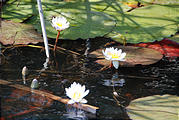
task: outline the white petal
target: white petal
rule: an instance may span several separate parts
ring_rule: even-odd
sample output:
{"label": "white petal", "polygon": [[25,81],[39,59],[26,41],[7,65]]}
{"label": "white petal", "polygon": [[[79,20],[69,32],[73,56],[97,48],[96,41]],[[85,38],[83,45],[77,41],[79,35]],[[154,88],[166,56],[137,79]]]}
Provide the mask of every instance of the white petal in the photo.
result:
{"label": "white petal", "polygon": [[87,103],[87,100],[85,99],[83,99],[79,102],[82,103]]}
{"label": "white petal", "polygon": [[104,50],[103,49],[102,52],[104,56],[105,54]]}
{"label": "white petal", "polygon": [[119,49],[117,48],[114,49],[115,52],[119,51],[119,53],[121,49],[117,50]]}
{"label": "white petal", "polygon": [[121,54],[121,58],[124,59],[126,55],[125,51],[124,53]]}
{"label": "white petal", "polygon": [[84,84],[81,88],[81,92],[85,92],[85,86]]}
{"label": "white petal", "polygon": [[70,92],[69,91],[69,89],[67,88],[65,88],[66,93]]}
{"label": "white petal", "polygon": [[119,66],[119,61],[115,60],[111,62],[113,63],[113,65],[117,70]]}
{"label": "white petal", "polygon": [[73,84],[71,84],[71,88],[75,87],[76,86],[76,82],[73,82]]}
{"label": "white petal", "polygon": [[72,104],[76,102],[72,100],[70,100],[69,99],[68,104]]}
{"label": "white petal", "polygon": [[110,48],[106,48],[105,52],[106,54],[112,50]]}
{"label": "white petal", "polygon": [[110,47],[109,49],[113,51],[115,50],[114,47]]}
{"label": "white petal", "polygon": [[112,56],[109,56],[104,59],[111,60],[112,60]]}
{"label": "white petal", "polygon": [[83,96],[84,98],[89,92],[89,90],[86,90]]}
{"label": "white petal", "polygon": [[119,56],[120,54],[121,56],[122,51],[120,48],[118,51]]}

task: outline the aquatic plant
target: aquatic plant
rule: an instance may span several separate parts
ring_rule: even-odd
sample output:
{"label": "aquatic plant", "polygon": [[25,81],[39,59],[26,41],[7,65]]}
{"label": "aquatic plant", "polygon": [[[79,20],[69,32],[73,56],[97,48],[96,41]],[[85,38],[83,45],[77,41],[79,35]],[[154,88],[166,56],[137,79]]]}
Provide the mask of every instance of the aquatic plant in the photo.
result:
{"label": "aquatic plant", "polygon": [[124,51],[123,53],[121,49],[118,50],[118,48],[114,49],[114,47],[109,47],[111,48],[106,48],[105,51],[103,49],[102,52],[105,57],[105,59],[112,61],[113,66],[117,69],[118,69],[119,65],[119,61],[125,61],[125,58],[126,54]]}
{"label": "aquatic plant", "polygon": [[57,31],[61,31],[69,27],[69,23],[70,24],[65,17],[53,17],[52,21],[52,25]]}
{"label": "aquatic plant", "polygon": [[22,76],[24,76],[28,75],[29,71],[27,67],[25,65],[22,70]]}
{"label": "aquatic plant", "polygon": [[52,21],[52,25],[58,32],[55,43],[54,50],[55,52],[56,48],[56,45],[58,41],[59,36],[61,31],[69,27],[69,23],[70,24],[65,17],[53,17]]}
{"label": "aquatic plant", "polygon": [[39,87],[39,83],[37,79],[33,79],[31,83],[31,88],[34,89],[38,88]]}
{"label": "aquatic plant", "polygon": [[74,82],[69,88],[65,88],[66,94],[71,100],[69,100],[68,104],[79,103],[87,103],[87,100],[86,99],[82,99],[89,93],[89,90],[86,90],[85,92],[85,85],[83,85],[83,86],[78,83]]}

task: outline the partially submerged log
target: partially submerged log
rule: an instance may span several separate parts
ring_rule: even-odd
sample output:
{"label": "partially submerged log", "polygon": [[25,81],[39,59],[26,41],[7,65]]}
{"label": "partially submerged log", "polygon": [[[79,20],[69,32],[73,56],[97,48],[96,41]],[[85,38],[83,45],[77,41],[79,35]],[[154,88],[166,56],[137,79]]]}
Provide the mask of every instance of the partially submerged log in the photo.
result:
{"label": "partially submerged log", "polygon": [[[122,49],[123,52],[126,52],[126,61],[121,61],[120,64],[122,66],[128,66],[126,67],[130,66],[131,68],[131,66],[140,65],[138,64],[143,65],[147,65],[152,64],[158,62],[161,58],[162,60],[163,55],[159,52],[155,50],[147,48],[136,47],[130,46],[114,46],[114,48],[117,48]],[[98,59],[96,61],[96,62],[104,66],[108,66],[110,65],[110,61],[106,60],[103,55],[102,50],[105,49],[105,48],[101,49],[97,49],[97,50],[90,53],[89,56],[89,57]]]}
{"label": "partially submerged log", "polygon": [[[69,99],[65,99],[58,96],[54,95],[50,93],[45,92],[40,90],[32,89],[29,87],[27,87],[22,85],[16,84],[11,83],[13,82],[9,82],[4,80],[0,80],[0,84],[9,86],[10,87],[14,87],[14,88],[30,92],[43,96],[50,98],[54,100],[59,101],[65,104],[68,104]],[[94,114],[96,114],[97,109],[100,109],[97,107],[86,104],[82,104],[80,105],[76,104],[72,104],[73,107],[79,108],[85,111],[90,112]]]}

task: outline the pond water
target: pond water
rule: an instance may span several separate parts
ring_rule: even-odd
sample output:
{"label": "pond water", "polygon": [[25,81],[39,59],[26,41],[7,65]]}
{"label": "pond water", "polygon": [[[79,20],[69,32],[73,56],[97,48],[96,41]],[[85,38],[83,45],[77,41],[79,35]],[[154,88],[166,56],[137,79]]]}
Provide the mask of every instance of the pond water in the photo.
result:
{"label": "pond water", "polygon": [[[64,104],[42,96],[10,87],[7,85],[0,84],[1,112],[1,117],[6,119],[29,120],[52,120],[57,119],[62,120],[81,119],[79,120],[94,119],[111,119],[130,120],[125,108],[132,100],[146,96],[168,94],[179,95],[177,90],[179,75],[179,62],[178,58],[170,59],[164,58],[155,64],[146,66],[126,67],[120,67],[118,71],[117,71],[112,68],[105,70],[99,70],[104,67],[94,62],[94,59],[86,58],[81,55],[76,55],[65,51],[57,52],[55,57],[53,56],[53,52],[51,51],[52,56],[48,63],[47,68],[44,70],[44,64],[46,60],[45,54],[42,49],[30,47],[17,47],[15,48],[11,48],[6,50],[1,57],[1,63],[0,68],[1,80],[12,82],[14,84],[19,84],[30,87],[32,81],[35,77],[39,83],[39,90],[45,91],[64,98],[67,98],[65,94],[65,88],[69,87],[74,81],[87,86],[85,87],[91,91],[85,98],[88,100],[88,104],[99,107],[97,114],[94,114],[73,108],[70,107]],[[85,50],[85,42],[80,40],[78,41],[63,41],[61,46],[79,53],[83,54]],[[25,81],[22,78],[21,70],[26,65],[29,71],[29,73]],[[91,45],[93,50],[99,47],[100,42]],[[113,95],[114,91],[117,95]]]}

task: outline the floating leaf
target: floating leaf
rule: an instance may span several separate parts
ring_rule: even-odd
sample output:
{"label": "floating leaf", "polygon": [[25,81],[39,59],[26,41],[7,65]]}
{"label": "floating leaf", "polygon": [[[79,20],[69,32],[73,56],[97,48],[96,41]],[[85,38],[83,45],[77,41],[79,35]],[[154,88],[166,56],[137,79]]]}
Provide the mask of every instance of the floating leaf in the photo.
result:
{"label": "floating leaf", "polygon": [[176,120],[178,119],[179,105],[179,98],[178,96],[170,95],[153,95],[155,96],[150,96],[133,100],[127,108],[127,112],[130,118],[130,119],[135,120],[170,120]]}
{"label": "floating leaf", "polygon": [[[111,10],[111,15],[116,16],[118,20],[115,29],[109,34],[107,36],[112,38],[118,41],[121,41],[121,36],[125,36],[127,41],[128,42],[132,43],[143,42],[147,42],[156,40],[160,40],[165,37],[169,37],[170,35],[175,34],[178,30],[178,18],[177,14],[179,11],[179,9],[174,5],[168,6],[154,5],[150,5],[150,6],[138,8],[132,11],[127,13],[123,13],[119,14],[120,13],[119,8],[117,9],[116,7],[112,12]],[[163,12],[158,12],[161,11]]]}
{"label": "floating leaf", "polygon": [[[123,42],[124,38],[131,43],[146,42],[150,42],[156,40],[163,39],[164,37],[168,37],[175,34],[178,29],[179,6],[178,2],[179,0],[174,0],[177,2],[162,2],[163,4],[161,5],[157,3],[155,4],[149,4],[143,7],[137,8],[129,12],[126,12],[131,9],[124,3],[126,2],[130,3],[131,0],[118,0],[120,1],[112,0],[97,0],[73,1],[69,2],[52,0],[46,0],[42,2],[47,32],[48,37],[55,38],[57,33],[55,29],[51,25],[51,19],[53,16],[57,16],[61,15],[67,17],[67,18],[71,24],[70,25],[71,27],[63,32],[60,37],[63,39],[70,39],[74,40],[80,38],[85,39],[89,38],[93,38],[101,36],[106,36],[118,41]],[[30,1],[32,0],[21,1],[18,7],[17,6],[18,1],[9,0],[7,4],[3,8],[3,12],[2,17],[6,19],[10,19],[21,22],[25,20],[25,22],[33,24],[36,29],[37,29],[40,33],[41,29],[37,7],[35,2]],[[155,2],[152,0],[140,0],[138,1],[143,3],[147,2],[150,3]],[[139,0],[132,0],[134,2]]]}
{"label": "floating leaf", "polygon": [[[125,52],[126,52],[126,61],[123,62],[122,60],[120,63],[120,65],[125,66],[133,66],[139,64],[143,65],[147,65],[155,63],[160,60],[163,56],[161,53],[155,50],[147,48],[134,47],[130,46],[115,46],[115,48],[123,49],[121,50]],[[95,61],[100,64],[105,66],[109,66],[110,65],[110,61],[109,61],[105,59],[104,60],[104,56],[102,52],[102,49],[97,49],[97,50],[90,53],[89,56],[89,57],[93,58],[97,58],[99,59]]]}
{"label": "floating leaf", "polygon": [[[167,5],[174,4],[178,4],[179,6],[179,0],[151,0],[153,4],[160,4]],[[147,0],[143,0],[145,1]]]}
{"label": "floating leaf", "polygon": [[[169,39],[166,38],[160,41],[150,42],[146,43],[142,43],[134,44],[134,46],[141,47],[151,48],[161,52],[161,54],[162,54],[168,57],[179,57],[179,43],[173,41]],[[177,35],[176,35],[171,38],[176,39],[176,41],[178,40],[177,37]]]}
{"label": "floating leaf", "polygon": [[37,2],[32,0],[28,0],[18,1],[10,0],[4,5],[3,6],[3,10],[2,8],[3,13],[2,14],[2,18],[8,19],[9,20],[13,20],[15,22],[22,22],[33,16],[37,16],[38,15]]}
{"label": "floating leaf", "polygon": [[0,38],[0,42],[4,44],[4,45],[11,44],[26,44],[33,43],[35,44],[39,42],[43,42],[43,41],[42,37],[38,34],[37,33],[31,25],[27,25],[22,23],[17,23],[10,21],[2,21],[1,24],[2,30],[1,28]]}
{"label": "floating leaf", "polygon": [[177,34],[173,35],[175,36],[169,37],[169,39],[175,41],[179,43],[179,33]]}

